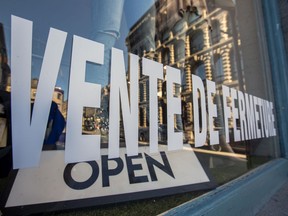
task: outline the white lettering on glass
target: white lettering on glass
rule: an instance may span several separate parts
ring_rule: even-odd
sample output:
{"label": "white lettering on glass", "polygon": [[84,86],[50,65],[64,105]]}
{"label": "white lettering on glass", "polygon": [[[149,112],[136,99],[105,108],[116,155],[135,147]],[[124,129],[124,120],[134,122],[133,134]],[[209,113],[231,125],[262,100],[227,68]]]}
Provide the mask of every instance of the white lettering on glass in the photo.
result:
{"label": "white lettering on glass", "polygon": [[236,104],[239,104],[234,102],[237,100],[238,102],[237,94],[237,90],[232,88],[231,87],[230,93],[231,91],[231,100],[232,116],[233,125],[234,141],[236,142],[241,140],[240,137],[240,132],[237,128],[237,121],[239,118],[239,112],[237,106],[236,108]]}
{"label": "white lettering on glass", "polygon": [[149,76],[149,123],[150,121],[149,128],[149,137],[150,149],[150,153],[158,152],[158,106],[157,89],[157,85],[158,79],[163,79],[163,65],[160,63],[144,58],[142,59],[143,67],[143,74]]}
{"label": "white lettering on glass", "polygon": [[247,119],[248,131],[249,139],[255,139],[256,137],[255,116],[254,113],[253,96],[251,95],[247,95],[249,94],[245,93],[245,97],[246,109]]}
{"label": "white lettering on glass", "polygon": [[207,96],[208,112],[208,116],[210,139],[209,137],[210,142],[210,146],[211,145],[219,144],[219,132],[215,130],[214,129],[214,118],[218,117],[217,116],[217,108],[216,104],[213,103],[213,94],[215,97],[216,91],[216,87],[215,82],[208,80],[207,81]]}
{"label": "white lettering on glass", "polygon": [[225,132],[226,142],[227,143],[231,142],[230,141],[229,132],[229,118],[231,118],[231,107],[228,106],[227,102],[227,98],[230,97],[230,88],[226,86],[222,85],[223,102],[224,121]]}
{"label": "white lettering on glass", "polygon": [[[38,84],[36,97],[32,114],[30,98],[31,80],[32,46],[32,36],[33,22],[17,17],[12,15],[11,36],[11,70],[12,130],[13,152],[13,169],[38,166],[54,89],[66,41],[67,33],[51,28],[49,33]],[[194,129],[195,147],[204,146],[209,132],[210,145],[219,144],[219,133],[214,126],[214,119],[223,114],[226,142],[230,142],[229,131],[233,129],[234,141],[246,140],[265,137],[276,136],[275,121],[272,102],[222,85],[222,93],[217,93],[215,82],[207,80],[207,96],[205,90],[203,82],[200,77],[192,74],[192,102],[194,121]],[[101,85],[85,82],[86,64],[90,62],[97,64],[104,64],[104,45],[100,43],[77,36],[73,36],[73,42],[71,64],[66,135],[65,162],[72,163],[100,159],[100,135],[82,135],[82,117],[83,107],[100,107],[101,99]],[[124,51],[112,48],[111,53],[110,107],[109,114],[109,145],[108,152],[109,158],[119,157],[119,141],[120,105],[122,112],[127,155],[133,156],[138,154],[138,133],[139,57],[129,53],[129,65],[130,81],[128,90],[123,52]],[[163,64],[154,61],[142,58],[143,68],[143,74],[149,77],[149,123],[150,153],[158,153],[158,106],[157,89],[158,79],[163,80]],[[175,115],[181,115],[181,99],[174,96],[174,84],[181,85],[181,74],[179,69],[166,66],[167,81],[167,112],[168,134],[168,150],[182,149],[183,143],[183,133],[174,131],[175,121]],[[217,106],[213,99],[216,95],[222,97],[223,105],[223,113],[217,113]],[[229,129],[229,120],[234,123]]]}
{"label": "white lettering on glass", "polygon": [[[193,100],[193,107],[194,123],[195,143],[195,147],[199,147],[204,145],[206,141],[207,130],[206,111],[205,92],[203,83],[200,77],[197,76],[192,74],[192,82],[193,90],[192,88]],[[200,117],[199,114],[199,110],[200,112]],[[200,119],[201,121],[201,126],[200,123]],[[199,103],[200,100],[200,105]]]}
{"label": "white lettering on glass", "polygon": [[246,114],[246,110],[245,105],[244,94],[240,91],[238,91],[238,95],[239,111],[240,124],[241,136],[241,140],[248,140],[247,124],[246,117],[245,118]]}
{"label": "white lettering on glass", "polygon": [[138,56],[131,54],[129,59],[130,63],[130,104],[129,101],[124,61],[123,51],[113,48],[112,47],[111,62],[111,80],[110,84],[111,86],[110,90],[109,121],[109,158],[114,158],[119,157],[119,137],[120,105],[120,99],[121,101],[121,105],[123,118],[123,122],[125,135],[126,148],[128,156],[137,155],[138,153],[138,86]]}
{"label": "white lettering on glass", "polygon": [[174,97],[173,89],[174,83],[180,85],[181,83],[181,77],[180,70],[178,69],[167,66],[166,70],[167,80],[167,121],[168,129],[167,133],[168,141],[168,150],[178,150],[183,148],[183,136],[182,132],[175,132],[174,129],[175,122],[174,120],[175,115],[173,114],[181,114],[181,99],[178,97]]}
{"label": "white lettering on glass", "polygon": [[12,16],[11,27],[11,69],[12,73],[11,86],[12,116],[12,127],[13,157],[13,169],[39,166],[40,157],[50,108],[54,90],[66,39],[67,33],[51,28],[49,34],[45,51],[35,100],[31,117],[31,104],[30,100],[31,78],[32,46],[32,34],[33,22],[14,16]]}
{"label": "white lettering on glass", "polygon": [[94,160],[100,158],[100,135],[91,135],[87,136],[82,134],[82,119],[83,107],[100,107],[101,97],[101,85],[92,83],[85,82],[85,74],[87,61],[99,64],[103,64],[104,58],[104,45],[78,36],[73,36],[73,42],[70,77],[69,92],[68,99],[69,103],[67,117],[65,155],[65,162],[68,163]]}

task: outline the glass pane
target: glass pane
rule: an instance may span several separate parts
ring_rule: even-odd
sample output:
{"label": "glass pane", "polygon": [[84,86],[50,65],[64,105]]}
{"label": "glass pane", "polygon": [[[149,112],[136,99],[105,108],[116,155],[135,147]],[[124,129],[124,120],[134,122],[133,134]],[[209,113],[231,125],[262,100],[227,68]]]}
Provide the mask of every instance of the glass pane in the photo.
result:
{"label": "glass pane", "polygon": [[[163,65],[163,79],[157,78],[157,126],[158,146],[168,148],[168,123],[167,98],[168,84],[167,71],[168,66],[179,69],[182,83],[173,85],[173,96],[181,101],[181,114],[174,114],[174,132],[183,133],[183,143],[192,147],[201,164],[211,172],[217,183],[223,184],[242,175],[251,169],[279,156],[278,139],[270,72],[267,66],[267,55],[261,20],[256,19],[261,8],[254,1],[246,0],[237,1],[229,0],[216,0],[212,1],[198,0],[147,0],[143,1],[131,0],[87,0],[83,1],[69,0],[56,1],[16,0],[0,0],[0,34],[1,92],[11,92],[11,86],[11,14],[33,22],[31,73],[31,105],[37,100],[37,91],[40,84],[40,74],[43,73],[50,28],[54,28],[67,33],[66,39],[52,98],[66,124],[69,112],[73,109],[69,100],[71,89],[81,92],[82,88],[69,83],[72,75],[72,64],[78,62],[74,44],[78,37],[104,44],[103,64],[90,60],[85,63],[84,83],[100,84],[101,91],[91,91],[86,96],[93,99],[93,104],[99,97],[100,102],[98,107],[90,105],[82,108],[81,132],[87,136],[101,135],[101,149],[109,149],[109,136],[112,132],[108,116],[119,110],[111,106],[111,91],[112,49],[116,48],[123,51],[123,58],[114,70],[124,71],[127,88],[131,86],[131,53],[139,57],[137,72],[139,76],[138,113],[138,146],[150,147],[150,128],[154,124],[149,120],[153,109],[148,102],[152,99],[150,84],[152,76],[144,75],[143,62],[145,58]],[[57,135],[52,137],[51,130],[57,128],[52,122],[48,122],[44,143],[44,148],[64,151],[66,130],[63,123],[58,123]],[[157,214],[167,210],[161,202],[169,203],[168,209],[188,200],[205,192],[194,192],[180,196],[180,203],[176,203],[174,197],[163,198],[156,207],[151,209],[151,200],[141,202],[141,210],[149,209],[147,214]],[[125,134],[128,130],[125,126],[127,119],[123,114],[124,107],[120,107],[119,138],[121,148],[126,146],[127,138]],[[203,88],[204,95],[194,88],[196,84]],[[196,141],[200,136],[204,142],[196,145]],[[83,98],[78,98],[72,103],[76,104]],[[132,93],[128,91],[129,99]],[[195,81],[198,76],[200,81]]]}

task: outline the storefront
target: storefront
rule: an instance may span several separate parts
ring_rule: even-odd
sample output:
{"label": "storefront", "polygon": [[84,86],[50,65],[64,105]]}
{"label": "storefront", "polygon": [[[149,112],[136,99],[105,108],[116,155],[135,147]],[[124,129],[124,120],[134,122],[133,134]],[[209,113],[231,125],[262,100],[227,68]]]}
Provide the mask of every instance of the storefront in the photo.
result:
{"label": "storefront", "polygon": [[47,1],[0,1],[1,95],[1,176],[1,212],[5,215],[26,215],[34,213],[55,214],[68,214],[85,215],[89,214],[110,215],[156,215],[164,212],[168,215],[254,215],[268,199],[287,179],[288,170],[287,119],[286,111],[287,107],[287,40],[280,15],[288,3],[283,1],[216,0],[212,1],[196,0],[153,0],[145,1],[123,0]]}

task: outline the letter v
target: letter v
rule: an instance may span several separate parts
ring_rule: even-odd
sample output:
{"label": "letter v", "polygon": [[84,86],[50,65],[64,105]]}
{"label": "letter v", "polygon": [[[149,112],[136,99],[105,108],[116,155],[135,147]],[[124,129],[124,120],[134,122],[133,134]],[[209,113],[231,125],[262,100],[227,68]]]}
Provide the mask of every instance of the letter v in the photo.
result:
{"label": "letter v", "polygon": [[39,164],[43,142],[44,138],[55,85],[66,40],[67,33],[51,28],[49,34],[44,56],[33,110],[32,117],[31,113],[30,97],[31,81],[32,41],[32,28],[33,24],[31,21],[14,16],[12,16],[11,27],[11,88],[12,122],[13,161],[13,169],[39,166]]}

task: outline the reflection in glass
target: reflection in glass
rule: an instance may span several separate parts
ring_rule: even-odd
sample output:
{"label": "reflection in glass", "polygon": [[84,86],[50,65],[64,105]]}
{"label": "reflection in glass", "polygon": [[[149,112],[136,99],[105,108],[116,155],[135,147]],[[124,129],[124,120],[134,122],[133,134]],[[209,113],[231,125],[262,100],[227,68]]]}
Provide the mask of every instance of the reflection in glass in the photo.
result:
{"label": "reflection in glass", "polygon": [[[221,85],[255,95],[263,99],[271,100],[270,94],[264,91],[260,93],[258,90],[266,88],[260,84],[256,87],[251,82],[254,78],[262,80],[268,79],[258,66],[251,68],[251,65],[259,65],[255,58],[259,54],[255,51],[260,47],[251,46],[252,41],[257,37],[257,33],[253,32],[253,38],[248,36],[251,32],[250,27],[255,28],[254,24],[248,27],[243,13],[236,13],[238,8],[249,7],[246,1],[236,3],[232,0],[222,1],[209,1],[199,0],[195,1],[171,0],[158,0],[131,28],[126,40],[129,52],[136,53],[141,57],[152,59],[163,64],[165,77],[165,65],[179,68],[182,72],[181,96],[182,106],[182,112],[183,140],[194,146],[194,133],[192,93],[192,74],[199,76],[203,81],[210,80],[216,82],[217,93],[214,97],[214,102],[217,106],[218,117],[214,119],[214,127],[219,133],[219,145],[210,145],[208,137],[204,147],[195,149],[201,158],[217,173],[222,173],[219,169],[228,168],[227,164],[237,167],[235,172],[231,171],[231,176],[238,176],[248,168],[255,165],[259,162],[275,157],[278,153],[271,150],[275,144],[275,138],[247,141],[234,142],[232,138],[234,134],[232,120],[229,121],[229,133],[230,141],[226,143],[223,118],[223,102],[221,98]],[[166,115],[166,81],[158,80],[158,104],[159,140],[168,139],[162,133],[167,126]],[[140,90],[145,94],[139,97],[140,110],[139,115],[140,130],[140,140],[149,142],[148,126],[147,122],[149,110],[147,95],[148,91],[146,87],[141,86]],[[155,48],[146,46],[154,43],[146,39],[149,35],[154,35]],[[176,114],[175,119],[175,130],[179,129],[179,120]],[[140,73],[140,82],[149,80]],[[139,52],[139,47],[144,48],[144,52]],[[240,121],[235,123],[240,129]],[[227,102],[231,105],[231,98]],[[254,61],[250,60],[253,55]]]}
{"label": "reflection in glass", "polygon": [[[128,73],[127,57],[129,52],[164,64],[164,80],[158,80],[158,134],[159,144],[167,144],[167,107],[165,71],[167,65],[180,69],[182,82],[180,86],[174,86],[174,95],[181,98],[182,115],[175,115],[174,131],[183,131],[183,141],[194,147],[194,128],[192,94],[192,74],[199,76],[203,82],[210,79],[216,83],[217,94],[213,99],[217,107],[218,117],[214,119],[214,127],[219,133],[220,145],[210,145],[208,138],[204,147],[195,149],[197,153],[210,168],[216,172],[223,173],[223,167],[230,164],[232,178],[239,175],[249,167],[272,158],[277,154],[276,142],[275,138],[249,140],[238,142],[231,141],[227,143],[224,131],[223,114],[223,102],[221,98],[221,89],[222,85],[271,101],[270,82],[269,77],[264,72],[262,53],[257,40],[257,22],[247,22],[248,15],[252,17],[254,10],[243,13],[243,9],[254,8],[253,3],[247,0],[239,1],[227,0],[223,1],[185,0],[160,0],[152,1],[116,0],[88,0],[84,3],[63,1],[59,2],[56,8],[49,2],[30,1],[33,6],[33,11],[29,5],[19,1],[15,5],[4,1],[0,8],[0,18],[1,26],[0,39],[1,53],[0,57],[1,67],[1,86],[10,91],[9,69],[6,67],[7,74],[4,73],[3,63],[8,63],[10,47],[11,13],[33,21],[33,38],[31,100],[33,101],[37,93],[37,85],[46,45],[48,32],[50,27],[56,28],[68,32],[68,35],[53,98],[63,116],[67,118],[68,103],[67,99],[70,68],[70,63],[73,34],[105,44],[104,66],[87,62],[85,81],[94,83],[101,84],[101,107],[96,109],[91,107],[83,107],[82,134],[101,134],[102,147],[107,147],[109,128],[110,63],[111,48],[115,47],[124,51],[126,69]],[[142,74],[142,59],[139,58],[139,145],[149,145],[149,78]],[[125,145],[124,129],[121,120],[121,146]],[[231,120],[229,126],[230,137],[233,137],[233,125]],[[53,16],[44,9],[53,7]],[[129,76],[127,72],[127,82],[129,85]],[[7,48],[4,42],[4,32]]]}

